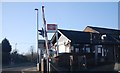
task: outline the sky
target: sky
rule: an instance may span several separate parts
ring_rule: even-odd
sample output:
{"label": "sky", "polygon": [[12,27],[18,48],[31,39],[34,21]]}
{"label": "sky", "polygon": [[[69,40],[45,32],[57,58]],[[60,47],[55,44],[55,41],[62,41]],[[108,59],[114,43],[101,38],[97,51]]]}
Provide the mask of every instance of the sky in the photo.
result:
{"label": "sky", "polygon": [[[30,48],[30,46],[34,46],[35,51],[36,49],[36,33],[37,29],[36,20],[36,11],[33,9],[38,8],[39,10],[39,29],[41,29],[43,25],[42,14],[41,8],[43,4],[45,7],[45,16],[47,23],[54,23],[58,25],[58,28],[63,29],[72,30],[83,31],[87,25],[88,26],[102,27],[109,28],[118,29],[118,3],[116,2],[43,2],[45,3],[37,2],[2,2],[4,3],[0,4],[0,8],[2,8],[2,23],[0,23],[1,24],[2,24],[0,28],[2,29],[2,37],[0,40],[2,40],[5,38],[7,38],[12,46],[12,49],[15,49],[15,45],[17,42],[17,49],[19,53],[23,54],[28,52]],[[53,34],[48,34],[49,39],[51,39],[52,35]],[[40,35],[39,39],[43,39]]]}

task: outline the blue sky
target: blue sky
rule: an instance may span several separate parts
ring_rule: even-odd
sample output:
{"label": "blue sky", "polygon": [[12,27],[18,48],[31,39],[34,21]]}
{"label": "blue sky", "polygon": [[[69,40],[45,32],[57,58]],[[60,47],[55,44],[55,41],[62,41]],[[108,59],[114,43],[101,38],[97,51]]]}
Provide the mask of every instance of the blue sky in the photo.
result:
{"label": "blue sky", "polygon": [[[46,2],[44,3],[45,7],[45,15],[47,23],[54,23],[58,24],[58,28],[65,29],[76,30],[80,30],[80,31],[84,30],[85,27],[89,25],[89,26],[93,26],[111,28],[118,28],[118,3],[116,2]],[[2,39],[6,37],[10,42],[11,46],[12,44],[12,49],[16,48],[15,47],[15,43],[17,43],[17,48],[20,54],[21,53],[25,53],[29,51],[30,46],[34,46],[35,49],[36,47],[36,13],[34,9],[37,8],[39,9],[39,29],[41,29],[43,23],[42,18],[42,13],[41,9],[42,3],[40,2],[4,2],[6,3],[2,3]],[[48,34],[50,40],[51,37],[51,36],[52,35]],[[42,39],[44,38],[40,37],[38,38]]]}

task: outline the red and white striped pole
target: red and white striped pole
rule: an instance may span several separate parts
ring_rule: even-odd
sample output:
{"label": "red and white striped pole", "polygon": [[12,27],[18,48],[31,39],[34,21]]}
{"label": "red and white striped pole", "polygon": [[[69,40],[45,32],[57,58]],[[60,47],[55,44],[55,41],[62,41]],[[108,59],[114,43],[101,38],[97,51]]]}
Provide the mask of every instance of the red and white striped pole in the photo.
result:
{"label": "red and white striped pole", "polygon": [[46,27],[46,23],[44,11],[44,6],[42,6],[42,13],[44,25],[43,24],[44,28],[44,32],[45,40],[46,52],[46,58],[47,68],[47,72],[49,72],[49,57],[48,44],[48,40]]}

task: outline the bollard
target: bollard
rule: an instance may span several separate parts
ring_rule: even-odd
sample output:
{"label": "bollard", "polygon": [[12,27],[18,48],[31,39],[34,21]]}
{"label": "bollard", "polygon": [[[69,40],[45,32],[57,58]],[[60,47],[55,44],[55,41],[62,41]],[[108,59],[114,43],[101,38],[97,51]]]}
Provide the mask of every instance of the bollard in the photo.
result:
{"label": "bollard", "polygon": [[41,72],[43,73],[44,69],[44,59],[42,57],[41,62]]}
{"label": "bollard", "polygon": [[37,63],[37,71],[40,71],[40,63]]}

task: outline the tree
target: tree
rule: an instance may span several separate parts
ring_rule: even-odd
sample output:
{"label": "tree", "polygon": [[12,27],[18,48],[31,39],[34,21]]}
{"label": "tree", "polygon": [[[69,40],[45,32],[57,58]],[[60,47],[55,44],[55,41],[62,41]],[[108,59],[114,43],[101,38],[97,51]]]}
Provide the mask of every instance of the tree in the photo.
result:
{"label": "tree", "polygon": [[34,63],[38,62],[37,61],[37,54],[34,49],[34,46],[30,46],[30,48],[28,52],[27,54],[26,52],[25,56],[28,58],[29,62]]}
{"label": "tree", "polygon": [[9,41],[10,40],[7,40],[6,38],[2,40],[2,64],[4,65],[8,65],[9,64],[11,60],[10,61],[11,57],[10,59],[10,53],[12,49],[10,44]]}
{"label": "tree", "polygon": [[8,40],[5,38],[2,42],[2,52],[10,52],[12,49],[10,44]]}
{"label": "tree", "polygon": [[25,63],[28,62],[27,57],[21,54],[19,54],[17,49],[14,49],[12,53],[11,52],[11,57],[12,63],[17,64],[21,63]]}

